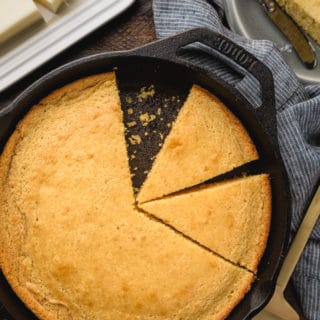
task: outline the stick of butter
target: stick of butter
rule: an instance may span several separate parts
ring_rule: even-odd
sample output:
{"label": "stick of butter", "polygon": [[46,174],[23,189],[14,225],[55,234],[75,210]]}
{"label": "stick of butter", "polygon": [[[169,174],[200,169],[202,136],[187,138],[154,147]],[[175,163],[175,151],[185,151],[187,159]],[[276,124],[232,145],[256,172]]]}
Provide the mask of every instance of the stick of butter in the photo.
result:
{"label": "stick of butter", "polygon": [[37,2],[43,5],[49,9],[51,11],[55,13],[59,8],[64,1],[65,0],[34,0]]}
{"label": "stick of butter", "polygon": [[0,0],[0,43],[1,43],[12,37],[21,31],[38,21],[42,19],[42,17],[32,0]]}

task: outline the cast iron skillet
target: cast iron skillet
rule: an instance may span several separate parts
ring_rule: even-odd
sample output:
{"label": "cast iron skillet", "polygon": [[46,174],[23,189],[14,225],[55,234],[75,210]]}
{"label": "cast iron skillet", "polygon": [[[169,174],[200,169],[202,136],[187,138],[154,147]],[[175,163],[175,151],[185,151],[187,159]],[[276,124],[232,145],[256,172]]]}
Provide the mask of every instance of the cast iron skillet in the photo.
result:
{"label": "cast iron skillet", "polygon": [[[196,28],[167,39],[155,42],[143,47],[130,51],[106,53],[83,58],[63,66],[47,74],[27,89],[9,106],[0,112],[0,148],[2,148],[17,123],[30,108],[53,90],[79,78],[90,75],[116,69],[123,82],[123,88],[134,86],[139,82],[147,81],[163,87],[172,88],[189,87],[193,82],[203,86],[219,97],[242,122],[247,129],[258,149],[261,160],[254,162],[248,169],[251,173],[258,172],[270,172],[272,188],[272,216],[271,229],[266,250],[260,263],[257,278],[249,292],[228,318],[234,320],[249,319],[257,313],[269,300],[275,287],[275,281],[286,250],[290,223],[290,205],[287,177],[279,151],[277,136],[276,114],[274,100],[274,87],[272,74],[266,66],[245,50],[221,35],[203,28]],[[198,41],[216,50],[220,59],[237,64],[240,68],[253,75],[260,82],[262,103],[259,108],[255,108],[234,88],[215,76],[185,60],[180,54],[183,46]],[[15,318],[21,320],[37,319],[15,295],[1,272],[0,281],[0,299],[4,305]]]}

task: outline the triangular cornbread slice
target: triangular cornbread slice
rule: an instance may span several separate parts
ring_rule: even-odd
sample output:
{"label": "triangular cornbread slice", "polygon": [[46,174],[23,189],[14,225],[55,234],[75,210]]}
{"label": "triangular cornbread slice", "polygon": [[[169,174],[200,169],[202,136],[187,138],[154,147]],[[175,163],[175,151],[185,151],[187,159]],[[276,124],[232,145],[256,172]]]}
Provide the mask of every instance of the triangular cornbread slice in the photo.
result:
{"label": "triangular cornbread slice", "polygon": [[258,158],[257,152],[247,132],[239,121],[215,96],[198,86],[194,85],[174,124],[161,149],[137,197],[138,202],[146,202],[200,183],[250,161]]}
{"label": "triangular cornbread slice", "polygon": [[266,245],[269,229],[271,214],[271,195],[269,178],[267,174],[261,174],[218,183],[178,195],[148,202],[141,205],[142,209],[150,213],[215,252],[233,262],[241,265],[255,272]]}
{"label": "triangular cornbread slice", "polygon": [[247,292],[253,279],[253,274],[235,266],[205,250],[161,224],[151,220],[134,209],[132,191],[123,131],[121,113],[113,73],[80,80],[57,91],[31,110],[19,125],[7,144],[0,158],[0,222],[0,267],[14,290],[32,311],[43,320],[102,320],[179,320],[203,320],[224,319]]}

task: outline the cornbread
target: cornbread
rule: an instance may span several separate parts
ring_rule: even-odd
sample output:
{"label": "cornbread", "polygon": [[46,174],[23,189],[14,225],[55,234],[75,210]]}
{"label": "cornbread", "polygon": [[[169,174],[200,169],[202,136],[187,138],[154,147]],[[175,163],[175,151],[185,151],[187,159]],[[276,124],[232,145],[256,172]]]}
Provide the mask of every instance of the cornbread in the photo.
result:
{"label": "cornbread", "polygon": [[255,272],[257,271],[258,263],[265,248],[269,230],[271,210],[271,202],[270,185],[267,173],[261,175],[245,177],[209,185],[184,193],[145,203],[141,205],[142,209],[162,220],[218,254]]}
{"label": "cornbread", "polygon": [[64,2],[64,0],[36,0],[36,2],[40,3],[46,7],[51,11],[55,14]]}
{"label": "cornbread", "polygon": [[42,17],[35,4],[32,0],[26,0],[22,1],[18,0],[0,0],[0,44],[8,40],[37,22],[42,20]]}
{"label": "cornbread", "polygon": [[138,203],[146,202],[200,183],[250,161],[259,158],[256,149],[245,129],[236,117],[213,95],[198,86],[194,85],[174,124],[154,162],[152,167],[137,197]]}
{"label": "cornbread", "polygon": [[276,0],[299,25],[312,37],[320,44],[320,0]]}
{"label": "cornbread", "polygon": [[0,159],[0,222],[0,267],[13,289],[28,307],[42,320],[159,320],[204,320],[225,319],[249,289],[254,277],[252,273],[229,262],[206,250],[160,223],[151,219],[135,208],[126,149],[121,109],[114,74],[108,73],[79,80],[54,92],[33,108],[18,125],[5,147]]}

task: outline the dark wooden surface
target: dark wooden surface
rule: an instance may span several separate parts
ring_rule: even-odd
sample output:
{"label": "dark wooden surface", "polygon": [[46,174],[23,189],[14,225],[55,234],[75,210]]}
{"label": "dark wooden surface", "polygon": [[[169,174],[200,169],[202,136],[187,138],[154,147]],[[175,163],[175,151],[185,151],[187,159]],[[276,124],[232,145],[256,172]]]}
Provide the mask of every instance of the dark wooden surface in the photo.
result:
{"label": "dark wooden surface", "polygon": [[[93,54],[111,51],[125,50],[137,47],[152,41],[155,39],[155,32],[153,20],[152,5],[151,0],[137,0],[128,10],[118,17],[98,29],[65,51],[36,70],[2,93],[0,95],[0,109],[11,103],[11,101],[31,84],[43,75],[56,68],[66,63],[79,58]],[[291,283],[286,291],[286,296],[295,307],[299,309],[298,303],[296,301],[294,291]],[[0,303],[0,320],[11,320],[11,318]]]}

